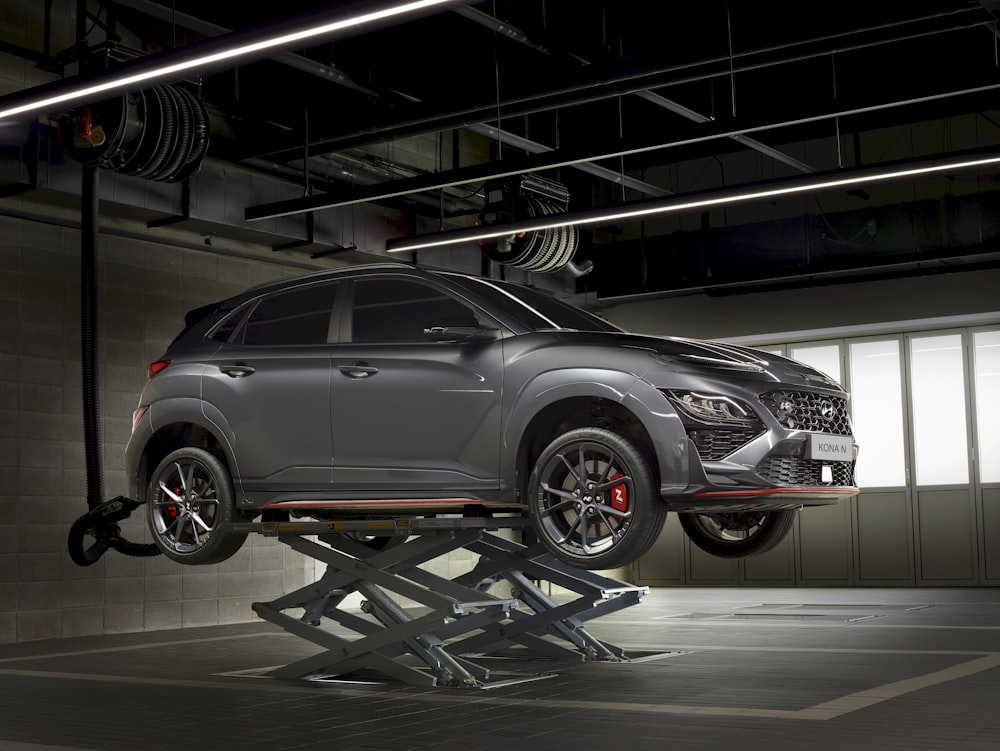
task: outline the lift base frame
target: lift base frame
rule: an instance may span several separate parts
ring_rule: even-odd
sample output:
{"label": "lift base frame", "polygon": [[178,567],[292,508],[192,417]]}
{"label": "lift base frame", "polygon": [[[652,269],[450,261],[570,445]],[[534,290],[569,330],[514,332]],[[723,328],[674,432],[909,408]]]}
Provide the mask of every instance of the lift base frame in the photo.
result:
{"label": "lift base frame", "polygon": [[[499,530],[530,531],[530,521],[522,517],[478,518],[397,519],[374,522],[271,522],[246,525],[249,531],[275,537],[306,556],[326,564],[326,572],[317,581],[269,602],[254,602],[253,609],[262,618],[322,648],[322,652],[272,670],[271,676],[290,679],[316,679],[347,675],[366,668],[414,685],[486,688],[512,681],[491,681],[491,671],[474,660],[516,646],[552,659],[580,661],[626,661],[625,650],[596,638],[583,627],[585,622],[639,603],[648,590],[561,563],[539,543],[526,545],[498,535]],[[421,565],[461,548],[480,556],[471,571],[451,579],[430,572]],[[406,535],[404,543],[378,549],[357,539],[361,536],[378,539]],[[577,595],[561,603],[543,590],[543,582]],[[343,607],[347,597],[357,591],[363,598],[361,612]],[[503,580],[510,585],[510,597],[499,597],[488,591]],[[355,638],[347,638],[323,627],[326,619],[338,624]],[[302,609],[299,618],[284,611]]]}

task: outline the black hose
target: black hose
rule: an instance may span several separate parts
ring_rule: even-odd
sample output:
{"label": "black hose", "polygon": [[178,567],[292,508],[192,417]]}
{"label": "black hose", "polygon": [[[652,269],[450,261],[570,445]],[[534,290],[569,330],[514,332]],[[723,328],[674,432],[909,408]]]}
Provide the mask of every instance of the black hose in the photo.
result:
{"label": "black hose", "polygon": [[98,388],[97,327],[97,301],[98,285],[96,275],[96,241],[98,221],[98,193],[99,173],[95,166],[83,165],[81,220],[81,353],[83,420],[88,508],[93,509],[104,500],[102,437],[100,426],[100,409]]}
{"label": "black hose", "polygon": [[[103,456],[98,383],[97,326],[98,316],[97,298],[98,292],[96,250],[98,219],[98,170],[96,166],[83,165],[81,220],[81,360],[83,416],[88,512],[76,520],[70,529],[68,539],[69,554],[74,562],[81,566],[88,566],[94,563],[110,548],[131,556],[152,556],[160,553],[156,545],[133,543],[121,538],[118,524],[140,505],[138,501],[120,497],[104,502]],[[88,534],[95,540],[90,546],[85,546]]]}

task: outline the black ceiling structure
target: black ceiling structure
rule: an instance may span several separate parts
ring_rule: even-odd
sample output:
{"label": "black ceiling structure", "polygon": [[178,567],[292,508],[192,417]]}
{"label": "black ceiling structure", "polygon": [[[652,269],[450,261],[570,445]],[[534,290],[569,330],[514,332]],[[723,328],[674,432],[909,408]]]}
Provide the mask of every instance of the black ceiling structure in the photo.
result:
{"label": "black ceiling structure", "polygon": [[[791,178],[1000,151],[999,3],[991,1],[841,2],[816,5],[726,2],[652,3],[644,0],[491,0],[448,4],[407,17],[191,71],[163,83],[183,89],[181,112],[207,135],[200,158],[299,186],[298,194],[239,193],[212,231],[240,237],[267,227],[282,252],[321,255],[343,247],[313,231],[322,214],[336,208],[365,202],[399,212],[401,233],[418,234],[474,226],[491,181],[532,174],[565,187],[567,212],[594,211],[664,196],[704,195]],[[571,283],[600,301],[706,292],[716,294],[907,274],[953,272],[1000,267],[1000,189],[995,166],[958,174],[706,209],[679,218],[600,223],[581,229],[575,259],[594,268]],[[363,11],[374,3],[301,0],[239,6],[192,0],[106,0],[77,7],[78,45],[55,50],[47,29],[33,30],[24,44],[0,43],[0,51],[57,74],[52,89],[242,36],[301,26],[329,12]],[[2,144],[0,195],[54,189],[58,179],[40,185],[36,160],[42,135]],[[211,176],[187,174],[181,159],[166,180],[176,182],[178,214],[149,221],[196,221],[184,201],[191,182]],[[69,115],[65,109],[37,114],[53,123]],[[0,105],[35,93],[29,90],[0,97]],[[203,105],[204,116],[190,106],[190,93]],[[419,250],[405,259],[423,261]]]}

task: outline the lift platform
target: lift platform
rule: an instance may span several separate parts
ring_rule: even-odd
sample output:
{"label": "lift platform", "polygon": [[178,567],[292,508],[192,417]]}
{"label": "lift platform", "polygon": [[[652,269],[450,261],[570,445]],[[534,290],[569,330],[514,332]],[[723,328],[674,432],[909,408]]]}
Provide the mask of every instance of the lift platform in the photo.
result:
{"label": "lift platform", "polygon": [[[321,647],[320,653],[269,671],[273,677],[316,680],[348,675],[366,669],[415,685],[487,688],[502,682],[476,660],[505,650],[521,651],[558,660],[593,661],[625,661],[625,650],[595,638],[584,627],[585,622],[639,603],[648,590],[570,566],[553,557],[541,544],[521,544],[502,532],[530,530],[530,520],[517,516],[480,518],[427,518],[348,522],[270,522],[251,524],[248,530],[276,538],[304,555],[326,564],[326,572],[316,581],[270,602],[253,603],[255,613],[288,632]],[[429,572],[423,565],[460,548],[478,555],[478,562],[466,573],[451,579]],[[355,592],[362,598],[360,614],[356,603],[348,609],[344,601]],[[370,544],[376,538],[394,538],[397,544],[381,546]],[[553,596],[553,585],[563,591]]]}

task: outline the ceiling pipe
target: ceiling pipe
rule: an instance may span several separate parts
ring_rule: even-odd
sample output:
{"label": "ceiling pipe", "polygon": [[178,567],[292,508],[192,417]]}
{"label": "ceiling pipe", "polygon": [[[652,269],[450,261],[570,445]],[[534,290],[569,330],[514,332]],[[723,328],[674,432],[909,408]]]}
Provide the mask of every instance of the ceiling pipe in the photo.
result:
{"label": "ceiling pipe", "polygon": [[[582,163],[571,166],[581,171],[595,176],[624,187],[635,190],[649,196],[660,196],[669,195],[673,192],[633,178],[622,173],[591,163]],[[487,123],[467,125],[466,129],[531,154],[554,153],[555,149],[497,128]]]}
{"label": "ceiling pipe", "polygon": [[[986,26],[988,21],[977,20],[928,30],[920,30],[904,35],[846,44],[841,42],[842,37],[857,33],[866,34],[894,29],[890,24],[755,50],[736,53],[733,58],[719,57],[682,64],[667,64],[649,68],[640,73],[630,70],[617,75],[607,73],[599,78],[570,83],[557,89],[529,93],[499,103],[507,117],[525,116],[568,106],[580,105],[648,90],[690,83],[824,57],[836,52],[840,53]],[[496,120],[497,102],[481,105],[473,105],[459,110],[422,112],[418,109],[410,119],[368,125],[364,130],[321,136],[314,140],[311,151],[314,155],[365,145],[382,139],[391,133],[394,137],[418,135],[467,126],[471,122],[488,122]],[[301,146],[280,145],[265,152],[246,156],[263,156],[280,162],[296,158]],[[899,22],[896,26],[937,20],[938,15]],[[787,51],[819,44],[818,49],[807,49],[790,56],[783,56]]]}
{"label": "ceiling pipe", "polygon": [[358,203],[376,201],[422,191],[432,190],[579,164],[606,158],[620,157],[702,143],[732,136],[771,130],[918,104],[923,104],[957,96],[979,95],[1000,89],[1000,82],[992,85],[892,102],[806,116],[783,122],[762,124],[738,129],[726,129],[716,122],[700,135],[664,142],[628,144],[622,143],[618,149],[598,155],[590,149],[541,153],[525,159],[513,159],[460,168],[448,172],[401,180],[386,184],[378,190],[357,190],[350,193],[325,194],[247,207],[244,218],[250,222]]}
{"label": "ceiling pipe", "polygon": [[[491,15],[473,8],[465,7],[456,9],[456,13],[514,41],[547,55],[551,54],[548,49],[534,43],[529,38],[527,34],[514,28]],[[661,95],[647,90],[636,92],[636,96],[687,119],[699,123],[710,123],[713,119],[675,102]],[[733,136],[733,140],[804,173],[815,172],[814,168],[775,149],[745,136]],[[576,55],[569,56],[583,65],[590,65],[590,62]],[[665,195],[664,191],[652,192],[643,190],[648,196]],[[603,170],[613,175],[612,171],[597,166],[596,170]],[[592,172],[583,165],[578,165],[579,169]],[[528,153],[540,153],[536,150]]]}
{"label": "ceiling pipe", "polygon": [[[231,29],[209,22],[188,14],[176,12],[151,0],[115,0],[116,4],[132,9],[159,20],[177,25],[206,36],[213,37],[231,33]],[[373,97],[382,97],[378,92],[360,85],[336,68],[322,64],[291,52],[283,51],[269,57],[276,62]],[[576,169],[650,196],[666,195],[670,193],[658,187],[623,175],[612,170],[592,164],[580,164]],[[489,27],[506,37],[546,54],[545,49],[533,44],[523,32],[473,8],[461,7],[454,11],[479,23],[486,23],[483,19],[490,19]],[[533,154],[553,149],[485,124],[476,124],[467,129]],[[412,103],[417,103],[418,99],[401,95]],[[251,164],[253,160],[245,162]]]}

